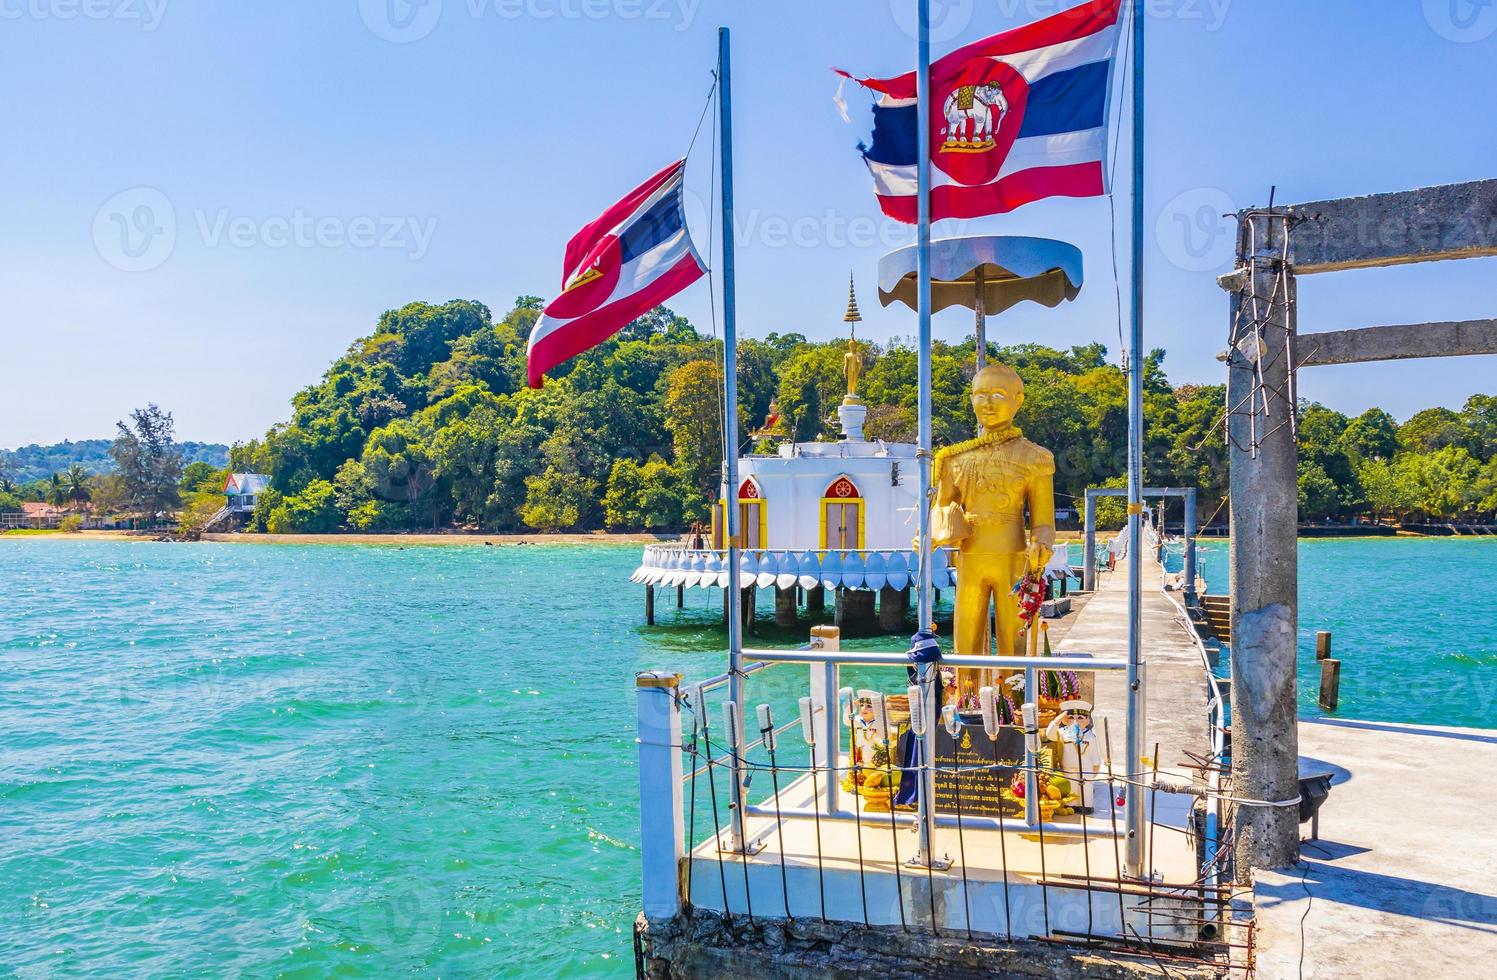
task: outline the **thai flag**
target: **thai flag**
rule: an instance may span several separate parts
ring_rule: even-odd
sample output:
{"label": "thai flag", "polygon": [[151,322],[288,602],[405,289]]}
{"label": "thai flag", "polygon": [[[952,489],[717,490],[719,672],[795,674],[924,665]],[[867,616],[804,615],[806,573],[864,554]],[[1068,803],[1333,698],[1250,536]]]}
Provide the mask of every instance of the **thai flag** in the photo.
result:
{"label": "thai flag", "polygon": [[[1000,214],[1047,197],[1085,197],[1106,194],[1107,116],[1121,0],[1095,0],[969,45],[931,64],[932,220]],[[916,72],[888,79],[861,79],[838,72],[881,94],[875,105],[873,143],[864,152],[883,211],[889,217],[912,224],[918,219]]]}
{"label": "thai flag", "polygon": [[684,159],[661,171],[580,231],[566,247],[562,294],[548,305],[530,334],[528,353],[528,377],[531,388],[541,388],[546,372],[566,360],[605,341],[634,320],[700,279],[706,271],[691,241],[684,216],[683,197],[685,163]]}

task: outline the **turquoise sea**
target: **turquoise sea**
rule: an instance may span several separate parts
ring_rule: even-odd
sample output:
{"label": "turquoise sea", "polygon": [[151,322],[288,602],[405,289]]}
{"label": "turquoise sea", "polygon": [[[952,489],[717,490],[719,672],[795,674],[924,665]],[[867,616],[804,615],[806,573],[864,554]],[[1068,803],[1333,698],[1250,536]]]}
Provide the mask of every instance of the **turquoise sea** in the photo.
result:
{"label": "turquoise sea", "polygon": [[[215,545],[24,539],[0,543],[0,974],[31,977],[92,975],[483,976],[630,975],[637,894],[634,671],[668,667],[698,678],[721,671],[718,593],[690,593],[684,613],[662,601],[663,626],[643,629],[641,589],[626,582],[640,551],[632,546],[485,548]],[[1313,711],[1313,630],[1332,628],[1344,667],[1342,717],[1490,726],[1497,681],[1497,541],[1352,540],[1303,542],[1302,679]],[[796,680],[788,671],[765,685],[764,696],[787,704]],[[1207,556],[1208,578],[1225,575],[1225,555]]]}

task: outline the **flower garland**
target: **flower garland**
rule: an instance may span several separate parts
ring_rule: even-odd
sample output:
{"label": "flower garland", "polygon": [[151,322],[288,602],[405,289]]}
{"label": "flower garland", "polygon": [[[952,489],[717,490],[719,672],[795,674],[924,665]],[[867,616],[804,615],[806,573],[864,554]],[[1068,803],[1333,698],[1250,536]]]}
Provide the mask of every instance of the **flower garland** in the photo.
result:
{"label": "flower garland", "polygon": [[937,464],[952,456],[972,450],[993,447],[1021,438],[1023,434],[1019,427],[1011,425],[997,432],[989,432],[975,438],[941,448],[934,457]]}

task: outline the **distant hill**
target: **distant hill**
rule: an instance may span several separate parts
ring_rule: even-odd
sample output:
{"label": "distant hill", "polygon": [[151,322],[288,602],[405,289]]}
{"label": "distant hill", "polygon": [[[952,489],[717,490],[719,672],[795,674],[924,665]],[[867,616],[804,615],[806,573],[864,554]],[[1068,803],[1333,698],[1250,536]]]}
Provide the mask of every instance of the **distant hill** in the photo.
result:
{"label": "distant hill", "polygon": [[[52,473],[64,471],[74,463],[80,464],[91,474],[113,471],[114,464],[107,452],[113,441],[106,439],[89,439],[44,446],[34,444],[13,450],[0,450],[0,459],[4,460],[3,471],[19,484],[49,477]],[[194,442],[179,443],[186,462],[203,461],[217,467],[227,466],[229,446]]]}

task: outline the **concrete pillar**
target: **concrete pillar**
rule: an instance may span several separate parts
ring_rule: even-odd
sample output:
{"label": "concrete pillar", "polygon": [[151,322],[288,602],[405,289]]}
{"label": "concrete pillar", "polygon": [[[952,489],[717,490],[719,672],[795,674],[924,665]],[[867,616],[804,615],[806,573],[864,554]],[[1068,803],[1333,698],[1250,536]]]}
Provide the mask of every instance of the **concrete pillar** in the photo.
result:
{"label": "concrete pillar", "polygon": [[899,633],[903,631],[905,620],[908,610],[908,595],[907,591],[885,586],[880,591],[878,613],[878,619],[880,630],[885,633]]}
{"label": "concrete pillar", "polygon": [[818,585],[806,592],[805,603],[807,611],[811,613],[817,613],[824,612],[826,602],[824,586]]}
{"label": "concrete pillar", "polygon": [[[1251,265],[1251,286],[1232,295],[1231,317],[1249,337],[1230,357],[1227,395],[1230,475],[1233,719],[1233,786],[1235,796],[1262,801],[1292,800],[1298,795],[1296,667],[1297,627],[1297,452],[1289,416],[1295,411],[1289,373],[1296,325],[1295,276],[1289,271],[1286,288],[1275,289],[1284,222],[1260,215],[1246,219],[1239,243],[1239,266]],[[1237,812],[1236,858],[1240,876],[1255,868],[1283,868],[1298,861],[1298,814],[1295,806],[1240,805]],[[1252,339],[1249,288],[1256,292],[1263,349],[1257,352]],[[1256,254],[1248,255],[1249,224],[1255,232]]]}
{"label": "concrete pillar", "polygon": [[650,921],[666,921],[681,913],[682,900],[678,870],[685,853],[682,782],[681,715],[677,697],[680,675],[659,671],[637,674],[636,682],[641,835],[640,840],[644,913]]}
{"label": "concrete pillar", "polygon": [[871,590],[847,588],[838,588],[836,596],[835,623],[843,636],[871,636],[877,633],[875,610],[875,595]]}
{"label": "concrete pillar", "polygon": [[775,625],[783,627],[795,627],[797,620],[796,586],[787,587],[775,586]]}
{"label": "concrete pillar", "polygon": [[755,635],[757,592],[757,586],[749,586],[742,589],[742,622],[744,633],[748,635]]}
{"label": "concrete pillar", "polygon": [[1096,497],[1088,490],[1084,497],[1084,541],[1083,564],[1083,591],[1094,591],[1096,587]]}
{"label": "concrete pillar", "polygon": [[684,609],[684,585],[678,585],[676,589],[676,604],[678,609]]}
{"label": "concrete pillar", "polygon": [[655,589],[653,585],[647,585],[645,596],[645,612],[646,624],[653,626],[655,623]]}

